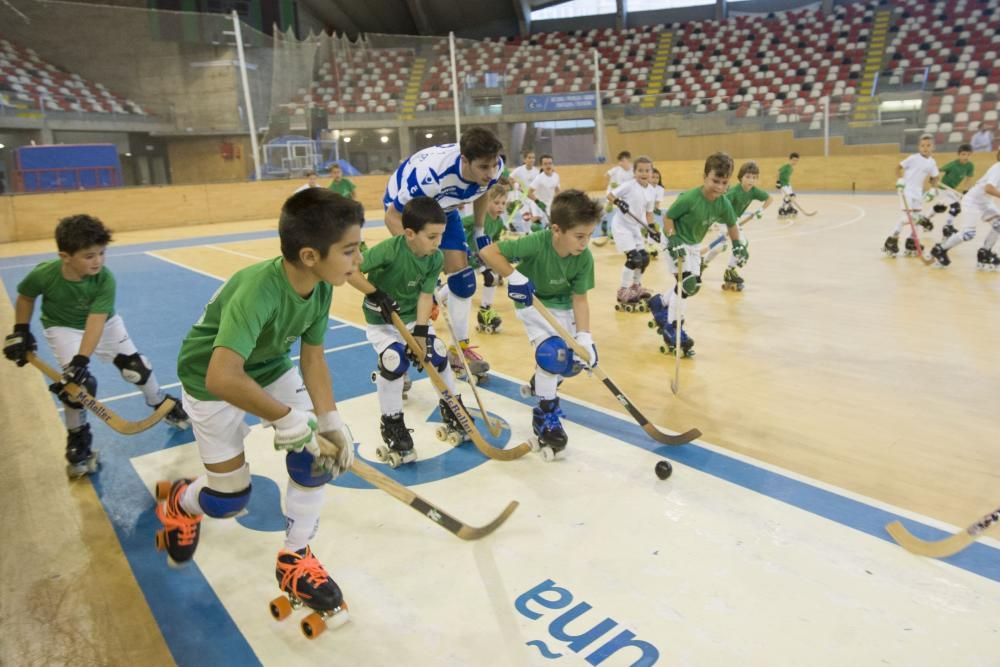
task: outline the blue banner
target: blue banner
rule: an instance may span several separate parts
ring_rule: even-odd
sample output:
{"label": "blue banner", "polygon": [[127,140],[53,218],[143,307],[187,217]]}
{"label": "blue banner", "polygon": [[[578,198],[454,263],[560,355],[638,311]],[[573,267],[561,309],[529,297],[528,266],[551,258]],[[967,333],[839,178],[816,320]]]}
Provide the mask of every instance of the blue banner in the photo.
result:
{"label": "blue banner", "polygon": [[577,110],[587,110],[595,108],[595,96],[591,91],[584,93],[578,93],[543,95],[525,95],[525,111],[530,112],[547,112]]}

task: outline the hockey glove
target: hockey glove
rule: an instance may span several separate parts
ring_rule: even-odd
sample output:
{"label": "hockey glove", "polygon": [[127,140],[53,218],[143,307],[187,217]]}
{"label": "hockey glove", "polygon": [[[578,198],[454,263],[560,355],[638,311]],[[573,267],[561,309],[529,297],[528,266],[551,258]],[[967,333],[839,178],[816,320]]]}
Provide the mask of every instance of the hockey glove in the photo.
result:
{"label": "hockey glove", "polygon": [[392,323],[392,312],[399,312],[398,305],[394,299],[386,293],[381,290],[376,288],[375,292],[365,295],[363,304],[364,308],[374,313],[378,313],[386,323]]}
{"label": "hockey glove", "polygon": [[61,379],[63,385],[73,383],[81,387],[85,386],[91,375],[89,371],[89,357],[84,355],[76,354],[64,369]]}
{"label": "hockey glove", "polygon": [[929,188],[924,195],[924,200],[928,202],[933,201],[937,197],[938,193],[937,189],[933,187]]}
{"label": "hockey glove", "polygon": [[748,244],[741,240],[733,240],[733,255],[736,259],[737,266],[742,267],[746,264],[749,258],[748,248]]}
{"label": "hockey glove", "polygon": [[671,257],[675,262],[683,260],[686,255],[686,249],[683,243],[677,235],[667,237],[667,250]]}
{"label": "hockey glove", "polygon": [[334,479],[341,473],[349,470],[354,460],[354,448],[353,437],[349,429],[344,422],[338,411],[334,410],[317,416],[317,424],[318,432],[326,439],[338,446],[338,454],[334,456],[321,456],[316,459],[317,467],[324,471],[332,474]]}
{"label": "hockey glove", "polygon": [[547,212],[547,207],[544,202],[536,198],[535,203],[539,209],[543,212]]}
{"label": "hockey glove", "polygon": [[662,209],[656,208],[655,208],[653,212],[655,216],[660,217],[662,217],[663,213]]}
{"label": "hockey glove", "polygon": [[492,240],[490,236],[486,235],[475,236],[476,247],[480,250],[491,244]]}
{"label": "hockey glove", "polygon": [[662,244],[662,235],[659,230],[655,225],[651,225],[646,227],[647,234],[652,241],[658,244]]}
{"label": "hockey glove", "polygon": [[508,277],[508,295],[510,299],[525,306],[529,306],[533,303],[534,286],[531,280],[515,269]]}
{"label": "hockey glove", "polygon": [[320,458],[321,454],[316,437],[317,424],[316,419],[313,415],[293,408],[283,417],[271,423],[275,430],[274,439],[274,446],[276,450],[299,452],[305,449],[316,458]]}
{"label": "hockey glove", "polygon": [[29,324],[15,324],[12,333],[5,338],[4,354],[6,358],[15,362],[20,367],[28,364],[27,353],[37,351],[37,344],[30,330]]}
{"label": "hockey glove", "polygon": [[431,359],[434,342],[435,337],[429,333],[429,325],[415,325],[412,330],[412,334],[415,340],[423,350],[422,356],[417,349],[409,351],[411,356],[411,361],[415,363],[421,371],[423,368],[423,364]]}
{"label": "hockey glove", "polygon": [[905,181],[903,178],[899,178],[896,182],[896,189],[899,190],[904,190],[905,188]]}
{"label": "hockey glove", "polygon": [[625,200],[619,198],[614,200],[614,204],[619,210],[624,215],[628,215],[630,208],[628,204]]}
{"label": "hockey glove", "polygon": [[764,214],[763,209],[757,209],[752,215],[753,218],[758,219],[762,219]]}
{"label": "hockey glove", "polygon": [[590,368],[596,367],[598,363],[598,354],[590,332],[582,331],[576,334],[575,339],[578,344],[587,350],[588,359],[578,359],[585,367]]}

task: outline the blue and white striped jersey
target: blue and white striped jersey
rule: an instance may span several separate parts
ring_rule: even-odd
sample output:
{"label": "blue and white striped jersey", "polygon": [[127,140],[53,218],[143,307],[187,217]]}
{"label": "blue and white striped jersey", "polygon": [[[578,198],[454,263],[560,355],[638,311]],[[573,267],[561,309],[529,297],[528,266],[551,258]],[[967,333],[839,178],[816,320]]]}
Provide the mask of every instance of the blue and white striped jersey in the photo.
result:
{"label": "blue and white striped jersey", "polygon": [[427,148],[416,153],[401,164],[389,180],[383,201],[386,210],[391,204],[401,213],[407,201],[415,197],[425,196],[434,198],[445,211],[453,210],[478,198],[497,182],[503,169],[503,160],[498,156],[495,175],[487,187],[463,179],[460,172],[461,160],[459,144],[446,144]]}

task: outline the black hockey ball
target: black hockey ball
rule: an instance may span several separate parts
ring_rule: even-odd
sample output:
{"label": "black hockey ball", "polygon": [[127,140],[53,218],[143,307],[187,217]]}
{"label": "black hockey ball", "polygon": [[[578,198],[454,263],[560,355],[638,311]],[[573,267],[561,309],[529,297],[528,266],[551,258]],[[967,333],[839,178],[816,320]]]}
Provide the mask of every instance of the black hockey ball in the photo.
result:
{"label": "black hockey ball", "polygon": [[660,480],[666,480],[671,476],[673,471],[672,466],[667,460],[660,460],[655,466],[655,473]]}

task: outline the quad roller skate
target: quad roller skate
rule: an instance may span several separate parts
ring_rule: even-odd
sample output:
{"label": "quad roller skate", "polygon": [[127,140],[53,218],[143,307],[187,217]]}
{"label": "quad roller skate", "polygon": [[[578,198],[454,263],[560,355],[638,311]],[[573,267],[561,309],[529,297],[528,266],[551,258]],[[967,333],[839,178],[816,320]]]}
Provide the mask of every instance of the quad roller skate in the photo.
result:
{"label": "quad roller skate", "polygon": [[662,294],[656,294],[648,302],[649,309],[653,319],[648,324],[649,328],[654,328],[660,336],[663,332],[663,328],[669,325],[667,305],[665,300]]}
{"label": "quad roller skate", "polygon": [[376,448],[376,455],[379,460],[387,464],[394,469],[404,463],[410,463],[417,460],[417,456],[411,434],[412,430],[407,428],[404,419],[403,413],[398,413],[394,415],[381,415],[380,431],[384,444]]}
{"label": "quad roller skate", "polygon": [[[469,437],[458,417],[453,413],[451,409],[442,398],[439,402],[439,410],[443,421],[442,425],[437,428],[435,434],[439,441],[445,442],[453,446],[457,446],[463,442],[467,441]],[[460,396],[456,395],[454,397],[458,404],[465,410],[464,404]]]}
{"label": "quad roller skate", "polygon": [[911,237],[907,237],[905,241],[904,251],[903,253],[904,257],[916,257],[919,253],[915,240]]}
{"label": "quad roller skate", "polygon": [[65,457],[67,461],[67,474],[70,479],[75,479],[86,475],[95,473],[99,468],[98,452],[92,449],[92,435],[89,424],[85,424],[77,428],[68,431]]}
{"label": "quad roller skate", "polygon": [[894,258],[899,254],[898,237],[890,236],[885,240],[882,250],[883,254],[889,257]]}
{"label": "quad roller skate", "polygon": [[951,236],[957,233],[957,228],[953,226],[949,220],[942,228],[942,239],[946,239]]}
{"label": "quad roller skate", "polygon": [[481,306],[477,313],[477,323],[476,330],[483,333],[494,334],[499,332],[502,324],[502,319],[497,312],[492,306]]}
{"label": "quad roller skate", "polygon": [[987,271],[996,271],[1000,270],[1000,258],[991,250],[987,248],[980,248],[977,253],[977,269]]}
{"label": "quad roller skate", "polygon": [[[671,356],[675,354],[677,347],[677,323],[673,322],[668,326],[662,327],[661,332],[664,342],[659,349],[661,353]],[[692,357],[696,354],[693,349],[694,343],[694,339],[689,336],[682,320],[681,320],[680,343],[681,354],[685,357]]]}
{"label": "quad roller skate", "polygon": [[723,290],[741,292],[744,288],[744,280],[738,273],[735,267],[729,266],[724,273],[724,281],[722,287]]}
{"label": "quad roller skate", "polygon": [[[176,398],[169,394],[165,394],[163,400],[174,400],[176,405],[164,416],[164,420],[171,426],[179,430],[185,430],[190,428],[190,420],[187,414],[182,407],[181,400]],[[160,406],[162,401],[154,406],[154,410]]]}
{"label": "quad roller skate", "polygon": [[948,251],[940,244],[935,244],[930,251],[931,256],[937,261],[939,267],[943,268],[948,266],[952,262],[948,256]]}
{"label": "quad roller skate", "polygon": [[155,492],[157,501],[156,514],[163,526],[155,535],[155,544],[158,551],[166,550],[168,564],[172,567],[181,567],[193,558],[199,540],[202,515],[192,516],[181,507],[180,500],[192,479],[180,479],[172,482],[168,480],[156,482]]}
{"label": "quad roller skate", "polygon": [[277,556],[276,575],[279,587],[286,596],[274,598],[270,603],[270,611],[274,619],[280,621],[290,616],[293,610],[305,606],[313,611],[300,622],[300,629],[307,638],[314,639],[326,629],[340,627],[349,620],[348,606],[340,589],[312,553],[309,546],[297,551],[282,550]]}
{"label": "quad roller skate", "polygon": [[[480,355],[475,350],[475,346],[470,345],[469,340],[462,340],[459,344],[463,355],[471,373],[474,378],[477,385],[485,384],[488,378],[488,374],[490,367],[489,363]],[[449,362],[456,376],[461,379],[465,379],[465,370],[461,360],[458,356],[460,352],[452,345],[449,349]]]}
{"label": "quad roller skate", "polygon": [[541,400],[539,406],[533,409],[533,415],[532,426],[535,437],[528,440],[534,451],[539,451],[545,461],[552,461],[564,450],[568,442],[568,438],[559,418],[564,416],[559,406],[559,397],[549,400]]}
{"label": "quad roller skate", "polygon": [[915,225],[922,228],[928,232],[933,231],[934,226],[932,221],[927,217],[923,215],[919,215],[916,220],[914,220]]}
{"label": "quad roller skate", "polygon": [[642,301],[640,291],[636,289],[636,285],[618,288],[617,296],[617,302],[614,309],[618,312],[645,312],[647,309],[646,304]]}

